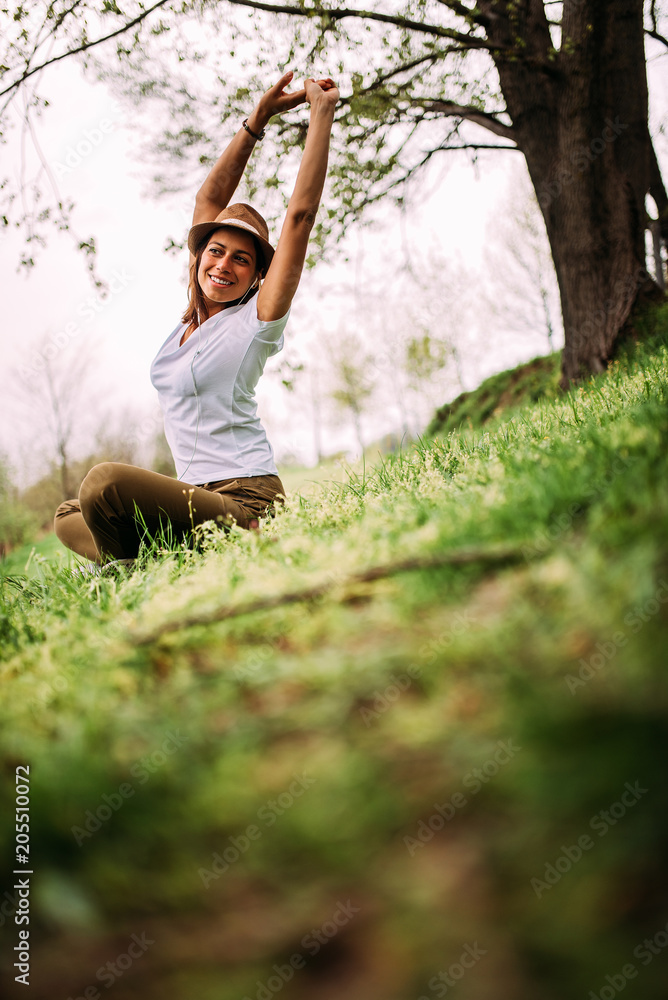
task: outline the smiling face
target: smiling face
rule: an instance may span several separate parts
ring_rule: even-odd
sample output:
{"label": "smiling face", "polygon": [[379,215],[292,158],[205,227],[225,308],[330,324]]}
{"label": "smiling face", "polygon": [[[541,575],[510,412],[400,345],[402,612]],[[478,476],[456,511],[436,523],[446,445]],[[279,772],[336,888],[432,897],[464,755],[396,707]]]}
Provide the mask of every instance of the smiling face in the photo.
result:
{"label": "smiling face", "polygon": [[202,254],[197,273],[197,278],[208,307],[210,316],[239,299],[246,293],[254,282],[258,273],[256,248],[252,236],[235,227],[223,227],[213,232],[209,237]]}

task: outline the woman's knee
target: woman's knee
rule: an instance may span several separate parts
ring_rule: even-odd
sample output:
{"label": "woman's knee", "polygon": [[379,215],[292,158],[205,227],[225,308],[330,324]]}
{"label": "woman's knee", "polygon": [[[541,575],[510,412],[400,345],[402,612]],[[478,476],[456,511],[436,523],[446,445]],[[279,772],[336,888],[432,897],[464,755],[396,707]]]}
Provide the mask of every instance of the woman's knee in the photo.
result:
{"label": "woman's knee", "polygon": [[79,500],[82,505],[99,498],[107,488],[120,482],[127,467],[120,463],[104,462],[95,466],[88,472],[81,485],[79,493]]}
{"label": "woman's knee", "polygon": [[58,507],[55,513],[54,520],[54,531],[61,542],[69,535],[68,527],[66,521],[67,518],[81,513],[80,508],[79,501],[74,499],[62,502]]}

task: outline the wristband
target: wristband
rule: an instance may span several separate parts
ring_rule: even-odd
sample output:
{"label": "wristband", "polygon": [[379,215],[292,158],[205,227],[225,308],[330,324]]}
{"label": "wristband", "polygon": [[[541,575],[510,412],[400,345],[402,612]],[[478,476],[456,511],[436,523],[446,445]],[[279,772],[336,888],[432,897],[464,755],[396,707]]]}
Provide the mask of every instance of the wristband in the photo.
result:
{"label": "wristband", "polygon": [[255,140],[260,141],[264,138],[265,134],[265,128],[258,134],[257,134],[251,130],[247,123],[249,119],[245,119],[242,123],[242,126]]}

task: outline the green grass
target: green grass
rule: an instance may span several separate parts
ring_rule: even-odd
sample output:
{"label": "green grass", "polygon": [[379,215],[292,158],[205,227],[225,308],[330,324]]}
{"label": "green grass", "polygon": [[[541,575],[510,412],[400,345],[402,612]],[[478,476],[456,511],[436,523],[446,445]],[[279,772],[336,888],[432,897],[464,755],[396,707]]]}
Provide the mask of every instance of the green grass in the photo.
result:
{"label": "green grass", "polygon": [[300,493],[305,495],[316,491],[320,486],[335,482],[345,482],[347,478],[346,468],[348,463],[338,458],[325,458],[315,468],[289,467],[279,467],[279,474],[288,494]]}
{"label": "green grass", "polygon": [[[642,943],[666,929],[668,689],[665,658],[668,587],[668,347],[659,337],[568,396],[528,403],[491,429],[445,434],[292,499],[260,534],[204,532],[199,549],[145,554],[141,568],[125,579],[77,579],[49,559],[33,556],[33,578],[15,574],[3,583],[0,726],[5,814],[11,814],[15,765],[31,766],[33,999],[82,996],[102,966],[127,951],[132,933],[156,942],[112,986],[118,1000],[238,1000],[261,997],[408,1000],[441,996],[451,966],[458,1000],[567,1000],[599,992],[631,962],[638,974],[624,995],[660,1000],[665,994],[666,952],[643,961]],[[13,870],[13,830],[4,825],[5,872]],[[299,593],[303,599],[249,612],[258,602]],[[478,550],[479,561],[448,566],[449,555]],[[21,996],[5,956],[5,996]],[[501,546],[512,555],[503,566],[484,557]],[[416,560],[412,571],[391,571],[403,560]],[[290,976],[292,957],[305,966]]]}
{"label": "green grass", "polygon": [[0,576],[20,575],[33,576],[41,575],[41,563],[43,559],[54,561],[58,565],[70,567],[74,561],[70,553],[59,541],[54,533],[49,533],[38,540],[24,545],[12,551],[0,564]]}

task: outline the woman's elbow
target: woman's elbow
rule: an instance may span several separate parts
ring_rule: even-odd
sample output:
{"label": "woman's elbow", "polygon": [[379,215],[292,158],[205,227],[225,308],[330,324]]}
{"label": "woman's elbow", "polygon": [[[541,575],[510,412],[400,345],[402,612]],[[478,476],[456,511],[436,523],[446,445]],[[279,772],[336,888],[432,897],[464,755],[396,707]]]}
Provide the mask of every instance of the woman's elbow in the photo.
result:
{"label": "woman's elbow", "polygon": [[315,223],[317,215],[317,205],[315,206],[290,206],[288,212],[288,221],[296,228],[303,229],[310,231],[313,227]]}

